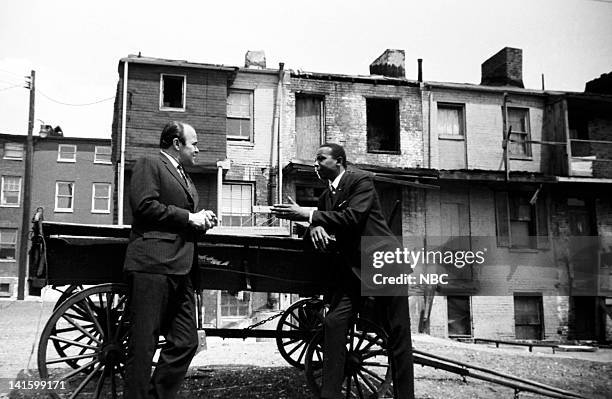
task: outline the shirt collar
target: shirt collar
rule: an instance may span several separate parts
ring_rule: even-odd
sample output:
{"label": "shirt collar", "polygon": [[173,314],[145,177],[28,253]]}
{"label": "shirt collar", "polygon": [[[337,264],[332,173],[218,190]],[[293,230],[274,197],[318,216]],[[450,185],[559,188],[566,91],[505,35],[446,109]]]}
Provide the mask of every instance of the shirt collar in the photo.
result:
{"label": "shirt collar", "polygon": [[174,167],[178,169],[179,165],[179,163],[176,158],[166,152],[162,150],[159,151],[168,158]]}
{"label": "shirt collar", "polygon": [[332,181],[334,182],[330,182],[330,187],[334,189],[334,190],[337,189],[340,181],[345,172],[345,170],[344,170]]}

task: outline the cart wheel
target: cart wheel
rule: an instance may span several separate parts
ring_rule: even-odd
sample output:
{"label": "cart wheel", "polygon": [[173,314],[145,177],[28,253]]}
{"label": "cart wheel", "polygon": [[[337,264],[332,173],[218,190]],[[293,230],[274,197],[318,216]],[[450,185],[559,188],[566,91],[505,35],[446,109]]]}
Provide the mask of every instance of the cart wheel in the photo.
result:
{"label": "cart wheel", "polygon": [[[388,341],[386,333],[379,327],[361,318],[350,330],[347,337],[345,372],[342,389],[343,396],[347,398],[393,398],[392,378],[387,346]],[[323,331],[321,330],[314,335],[307,347],[305,359],[305,370],[307,382],[316,396],[320,396],[322,380],[322,367],[324,355],[323,348]]]}
{"label": "cart wheel", "polygon": [[312,334],[322,327],[324,305],[323,301],[317,298],[308,298],[297,301],[287,308],[280,317],[276,330],[280,333],[290,331],[296,331],[307,332],[309,337],[305,339],[299,338],[288,338],[277,335],[276,340],[278,350],[281,355],[289,364],[300,369],[304,370],[304,357],[306,350],[307,344]]}
{"label": "cart wheel", "polygon": [[[57,390],[63,394],[69,392],[71,399],[86,394],[95,398],[117,398],[123,384],[121,380],[125,369],[126,349],[129,327],[126,317],[126,287],[121,284],[103,284],[77,292],[62,303],[54,312],[43,330],[38,347],[38,370],[41,378],[60,382],[65,390]],[[53,348],[60,344],[57,356],[49,346],[48,342],[53,342]]]}
{"label": "cart wheel", "polygon": [[63,291],[59,290],[61,289],[55,288],[55,289],[60,292],[62,293],[54,306],[54,311],[64,302],[71,296],[77,292],[79,292],[83,290],[83,286],[81,285],[70,285]]}

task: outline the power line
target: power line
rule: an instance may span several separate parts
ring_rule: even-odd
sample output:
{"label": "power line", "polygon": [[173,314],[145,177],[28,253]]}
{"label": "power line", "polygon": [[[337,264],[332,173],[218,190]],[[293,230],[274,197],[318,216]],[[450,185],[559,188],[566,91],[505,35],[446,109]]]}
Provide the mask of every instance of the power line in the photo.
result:
{"label": "power line", "polygon": [[21,75],[7,70],[1,69],[0,70],[0,71],[16,76],[23,78],[26,75]]}
{"label": "power line", "polygon": [[68,103],[57,100],[49,96],[43,92],[39,89],[37,89],[37,92],[41,94],[44,97],[51,101],[61,105],[70,106],[87,106],[96,104],[111,100],[115,98],[115,96],[110,97],[102,99],[87,103]]}
{"label": "power line", "polygon": [[11,86],[0,89],[0,92],[3,91],[13,88],[19,87],[23,87],[22,84],[17,84],[12,86]]}

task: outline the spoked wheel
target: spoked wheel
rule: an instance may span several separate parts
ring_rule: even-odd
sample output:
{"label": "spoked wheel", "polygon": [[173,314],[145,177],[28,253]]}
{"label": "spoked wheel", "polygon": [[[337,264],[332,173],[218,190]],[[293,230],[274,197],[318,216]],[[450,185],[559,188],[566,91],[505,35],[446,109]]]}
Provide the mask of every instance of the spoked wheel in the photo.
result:
{"label": "spoked wheel", "polygon": [[304,369],[304,356],[306,352],[307,343],[315,332],[322,328],[322,321],[324,317],[324,305],[323,301],[317,298],[308,298],[297,301],[287,308],[280,317],[277,326],[277,332],[297,331],[307,333],[308,338],[291,338],[283,337],[279,334],[276,338],[277,347],[281,355],[289,364],[300,369]]}
{"label": "spoked wheel", "polygon": [[69,285],[66,289],[62,290],[54,287],[58,292],[62,292],[59,298],[56,302],[54,306],[54,310],[55,310],[72,295],[83,290],[83,286],[81,285]]}
{"label": "spoked wheel", "polygon": [[[346,349],[346,359],[342,392],[345,398],[371,399],[382,398],[393,398],[392,378],[387,346],[388,342],[387,336],[381,328],[361,318],[351,329],[348,334]],[[307,382],[317,397],[321,394],[323,360],[325,355],[323,349],[323,331],[318,331],[308,344],[305,357],[305,370]]]}
{"label": "spoked wheel", "polygon": [[79,291],[63,302],[54,312],[43,330],[38,347],[38,370],[41,378],[60,382],[57,392],[70,398],[117,398],[123,384],[129,327],[126,309],[126,287],[121,284],[104,284]]}

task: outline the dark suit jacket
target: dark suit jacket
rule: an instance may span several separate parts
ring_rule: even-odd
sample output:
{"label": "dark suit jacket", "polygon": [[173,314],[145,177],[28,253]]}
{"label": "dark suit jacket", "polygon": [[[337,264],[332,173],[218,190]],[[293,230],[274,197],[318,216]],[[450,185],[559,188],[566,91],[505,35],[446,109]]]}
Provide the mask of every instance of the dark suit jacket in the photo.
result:
{"label": "dark suit jacket", "polygon": [[[340,181],[335,196],[330,193],[329,188],[323,192],[318,201],[318,209],[312,215],[312,226],[322,226],[329,233],[336,236],[337,249],[341,255],[344,271],[352,270],[353,281],[348,284],[354,284],[354,278],[360,278],[361,254],[384,248],[393,249],[397,248],[400,244],[389,228],[384,217],[371,175],[359,170],[352,169],[345,172]],[[378,237],[373,240],[362,240],[362,237]],[[343,279],[349,278],[346,274],[337,277]],[[362,244],[367,244],[368,248],[363,247]]]}
{"label": "dark suit jacket", "polygon": [[191,180],[188,188],[183,178],[165,155],[160,153],[153,156],[147,156],[138,160],[135,165],[132,173],[129,199],[133,214],[132,228],[125,258],[124,270],[173,275],[183,275],[189,273],[194,262],[197,233],[188,223],[189,213],[196,211],[198,200],[197,192]]}

